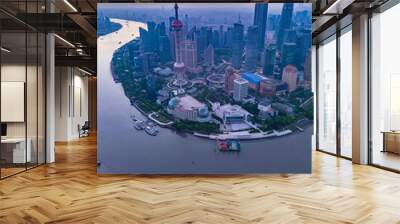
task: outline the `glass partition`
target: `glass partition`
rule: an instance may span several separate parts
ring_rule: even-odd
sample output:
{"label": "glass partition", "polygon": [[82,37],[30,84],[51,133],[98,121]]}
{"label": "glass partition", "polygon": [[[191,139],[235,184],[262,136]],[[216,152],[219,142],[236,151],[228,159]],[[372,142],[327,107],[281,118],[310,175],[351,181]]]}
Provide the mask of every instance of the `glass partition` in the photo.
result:
{"label": "glass partition", "polygon": [[400,21],[400,5],[397,5],[384,12],[373,16],[371,20],[372,37],[371,50],[371,65],[372,69],[371,76],[370,119],[371,155],[371,162],[376,165],[396,170],[400,170],[400,102],[399,98],[400,94],[400,70],[398,56],[400,49],[400,34],[395,27],[398,27],[398,21]]}
{"label": "glass partition", "polygon": [[[0,12],[0,45],[1,49],[0,66],[0,88],[1,92],[0,103],[1,138],[0,151],[0,178],[4,178],[36,166],[45,162],[45,61],[46,57],[45,48],[46,41],[45,34],[18,20],[7,14]],[[4,7],[8,10],[14,10],[19,16],[23,16],[25,12],[32,13],[39,13],[43,11],[44,1],[19,1],[18,3],[7,1],[1,1],[0,7]],[[8,23],[2,23],[5,19]]]}
{"label": "glass partition", "polygon": [[339,40],[340,42],[340,102],[340,151],[341,155],[348,158],[352,158],[352,33],[351,26],[350,26],[343,30]]}
{"label": "glass partition", "polygon": [[27,146],[26,135],[27,131],[26,118],[26,94],[27,84],[26,86],[27,70],[26,62],[27,58],[26,37],[26,32],[14,32],[4,33],[1,34],[1,80],[1,104],[0,108],[1,112],[1,125],[2,129],[1,138],[1,162],[2,160],[1,172],[2,178],[26,170],[26,162],[31,162],[31,151],[29,151],[29,142]]}
{"label": "glass partition", "polygon": [[318,113],[318,130],[317,149],[331,153],[336,153],[336,131],[336,97],[337,93],[336,88],[337,77],[336,68],[336,36],[333,36],[319,45],[318,52],[318,91],[318,103],[317,107]]}

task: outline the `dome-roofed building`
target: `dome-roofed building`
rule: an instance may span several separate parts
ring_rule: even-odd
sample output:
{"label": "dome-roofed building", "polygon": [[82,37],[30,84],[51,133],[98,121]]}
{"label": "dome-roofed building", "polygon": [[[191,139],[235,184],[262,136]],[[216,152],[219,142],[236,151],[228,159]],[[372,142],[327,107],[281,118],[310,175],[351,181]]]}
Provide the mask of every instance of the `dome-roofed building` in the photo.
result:
{"label": "dome-roofed building", "polygon": [[204,106],[198,109],[198,120],[201,121],[208,121],[210,118],[210,114],[207,106],[205,104]]}
{"label": "dome-roofed building", "polygon": [[201,122],[208,122],[210,119],[210,114],[206,105],[205,104],[200,102],[194,98],[189,95],[184,95],[184,96],[172,98],[168,103],[167,110],[168,113],[179,119],[186,120]]}
{"label": "dome-roofed building", "polygon": [[167,105],[168,113],[171,109],[171,111],[175,110],[180,101],[178,97],[175,97],[171,99],[170,100],[168,103],[168,107]]}

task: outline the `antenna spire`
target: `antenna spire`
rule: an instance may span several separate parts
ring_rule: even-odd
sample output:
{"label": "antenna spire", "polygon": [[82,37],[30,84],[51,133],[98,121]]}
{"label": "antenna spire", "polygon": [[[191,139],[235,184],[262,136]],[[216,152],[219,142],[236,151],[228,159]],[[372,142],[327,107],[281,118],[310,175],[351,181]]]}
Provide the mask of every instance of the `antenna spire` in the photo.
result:
{"label": "antenna spire", "polygon": [[175,19],[178,20],[178,6],[176,2],[175,3],[175,7],[174,5],[175,11]]}

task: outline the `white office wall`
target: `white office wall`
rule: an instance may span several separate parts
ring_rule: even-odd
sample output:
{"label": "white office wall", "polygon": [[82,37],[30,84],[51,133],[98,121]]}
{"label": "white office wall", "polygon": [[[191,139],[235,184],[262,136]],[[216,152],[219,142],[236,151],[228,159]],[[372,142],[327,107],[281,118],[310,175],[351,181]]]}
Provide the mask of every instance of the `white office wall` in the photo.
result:
{"label": "white office wall", "polygon": [[67,141],[79,138],[78,125],[83,125],[85,121],[88,121],[88,77],[77,69],[72,67],[56,67],[55,98],[55,141]]}
{"label": "white office wall", "polygon": [[[22,64],[5,64],[1,66],[1,82],[25,82],[25,77],[27,73],[30,77],[31,73],[36,75],[36,66],[29,66],[25,67],[25,64],[21,65]],[[25,137],[25,122],[7,122],[7,133],[8,137]],[[36,94],[36,89],[28,88],[27,97],[28,97],[27,102],[31,102],[36,100],[37,95]],[[36,119],[36,114],[28,113],[27,115],[28,123]],[[28,129],[36,130],[36,121],[34,125],[28,125]],[[31,80],[28,76],[29,81],[29,85],[36,85],[36,81]],[[28,106],[36,108],[36,103],[31,105],[26,105]],[[6,110],[3,107],[2,110]],[[27,131],[30,133],[30,130]]]}

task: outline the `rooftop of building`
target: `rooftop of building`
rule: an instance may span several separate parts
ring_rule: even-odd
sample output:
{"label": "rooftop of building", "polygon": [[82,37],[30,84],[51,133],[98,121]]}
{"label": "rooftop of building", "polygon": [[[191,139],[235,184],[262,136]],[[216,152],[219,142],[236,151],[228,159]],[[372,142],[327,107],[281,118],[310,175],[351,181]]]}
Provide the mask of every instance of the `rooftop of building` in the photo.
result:
{"label": "rooftop of building", "polygon": [[225,116],[235,116],[239,115],[244,116],[250,115],[250,113],[238,105],[233,105],[229,104],[221,105],[219,103],[212,106],[215,113],[218,117],[222,118]]}
{"label": "rooftop of building", "polygon": [[198,109],[204,107],[204,104],[200,102],[191,96],[189,95],[185,95],[179,98],[180,100],[179,105],[183,107],[184,109],[189,110],[194,109]]}
{"label": "rooftop of building", "polygon": [[250,82],[251,83],[257,84],[261,82],[261,81],[266,78],[256,73],[250,72],[246,72],[241,74],[242,78],[243,78]]}
{"label": "rooftop of building", "polygon": [[247,80],[242,78],[237,78],[239,79],[236,79],[233,81],[239,84],[245,84],[249,82]]}

